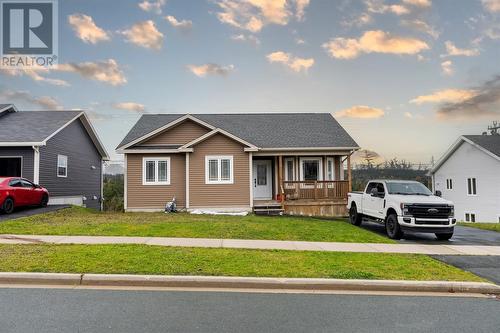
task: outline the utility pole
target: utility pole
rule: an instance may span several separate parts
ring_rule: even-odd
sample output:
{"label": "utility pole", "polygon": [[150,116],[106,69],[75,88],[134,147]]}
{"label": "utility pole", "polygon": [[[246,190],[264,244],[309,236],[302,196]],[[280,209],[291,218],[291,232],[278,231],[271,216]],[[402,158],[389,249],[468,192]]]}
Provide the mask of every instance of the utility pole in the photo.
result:
{"label": "utility pole", "polygon": [[500,135],[500,131],[499,133],[500,127],[500,122],[496,121],[494,121],[493,120],[492,125],[488,126],[488,130],[489,130],[491,135]]}

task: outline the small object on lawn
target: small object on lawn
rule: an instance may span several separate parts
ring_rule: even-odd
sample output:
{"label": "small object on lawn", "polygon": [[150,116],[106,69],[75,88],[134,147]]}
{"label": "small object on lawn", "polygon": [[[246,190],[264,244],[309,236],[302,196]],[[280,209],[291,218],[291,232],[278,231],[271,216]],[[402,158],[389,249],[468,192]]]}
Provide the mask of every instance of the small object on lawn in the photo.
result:
{"label": "small object on lawn", "polygon": [[171,200],[173,201],[168,202],[165,207],[165,213],[177,212],[176,211],[176,199],[175,197]]}

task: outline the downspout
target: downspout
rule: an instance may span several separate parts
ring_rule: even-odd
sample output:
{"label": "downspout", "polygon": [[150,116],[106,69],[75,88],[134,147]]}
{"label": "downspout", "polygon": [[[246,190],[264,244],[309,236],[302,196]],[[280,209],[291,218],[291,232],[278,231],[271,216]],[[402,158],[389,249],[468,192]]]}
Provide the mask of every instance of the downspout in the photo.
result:
{"label": "downspout", "polygon": [[39,184],[39,177],[40,159],[40,153],[39,146],[32,146],[32,147],[34,151],[34,167],[33,165],[34,170],[33,181],[35,184]]}
{"label": "downspout", "polygon": [[101,158],[101,174],[100,190],[101,194],[100,195],[100,209],[102,212],[104,208],[103,206],[105,198],[104,199],[103,190],[104,182],[103,184],[104,178],[104,164],[105,162],[103,158]]}

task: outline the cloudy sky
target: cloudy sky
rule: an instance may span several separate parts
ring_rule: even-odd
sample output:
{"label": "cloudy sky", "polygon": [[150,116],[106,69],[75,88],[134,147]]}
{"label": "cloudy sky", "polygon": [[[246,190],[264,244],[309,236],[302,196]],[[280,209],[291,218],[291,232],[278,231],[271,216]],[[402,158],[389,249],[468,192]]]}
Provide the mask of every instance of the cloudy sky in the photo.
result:
{"label": "cloudy sky", "polygon": [[333,113],[363,148],[374,150],[386,158],[398,157],[417,162],[428,162],[433,155],[437,158],[461,134],[480,134],[491,120],[500,119],[500,0],[362,0],[356,1],[288,0],[59,0],[59,64],[57,68],[26,71],[0,70],[0,102],[13,102],[22,110],[57,109],[83,109],[88,111],[110,153],[138,118],[145,113],[325,112]]}

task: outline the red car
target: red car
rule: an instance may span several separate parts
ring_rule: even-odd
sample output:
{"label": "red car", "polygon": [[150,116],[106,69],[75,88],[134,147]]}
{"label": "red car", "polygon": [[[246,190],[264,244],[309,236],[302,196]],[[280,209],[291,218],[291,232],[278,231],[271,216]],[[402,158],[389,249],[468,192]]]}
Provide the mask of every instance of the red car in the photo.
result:
{"label": "red car", "polygon": [[8,214],[12,213],[15,208],[25,206],[36,206],[45,207],[49,200],[49,194],[47,190],[39,185],[37,185],[26,179],[18,177],[0,177],[0,210]]}

